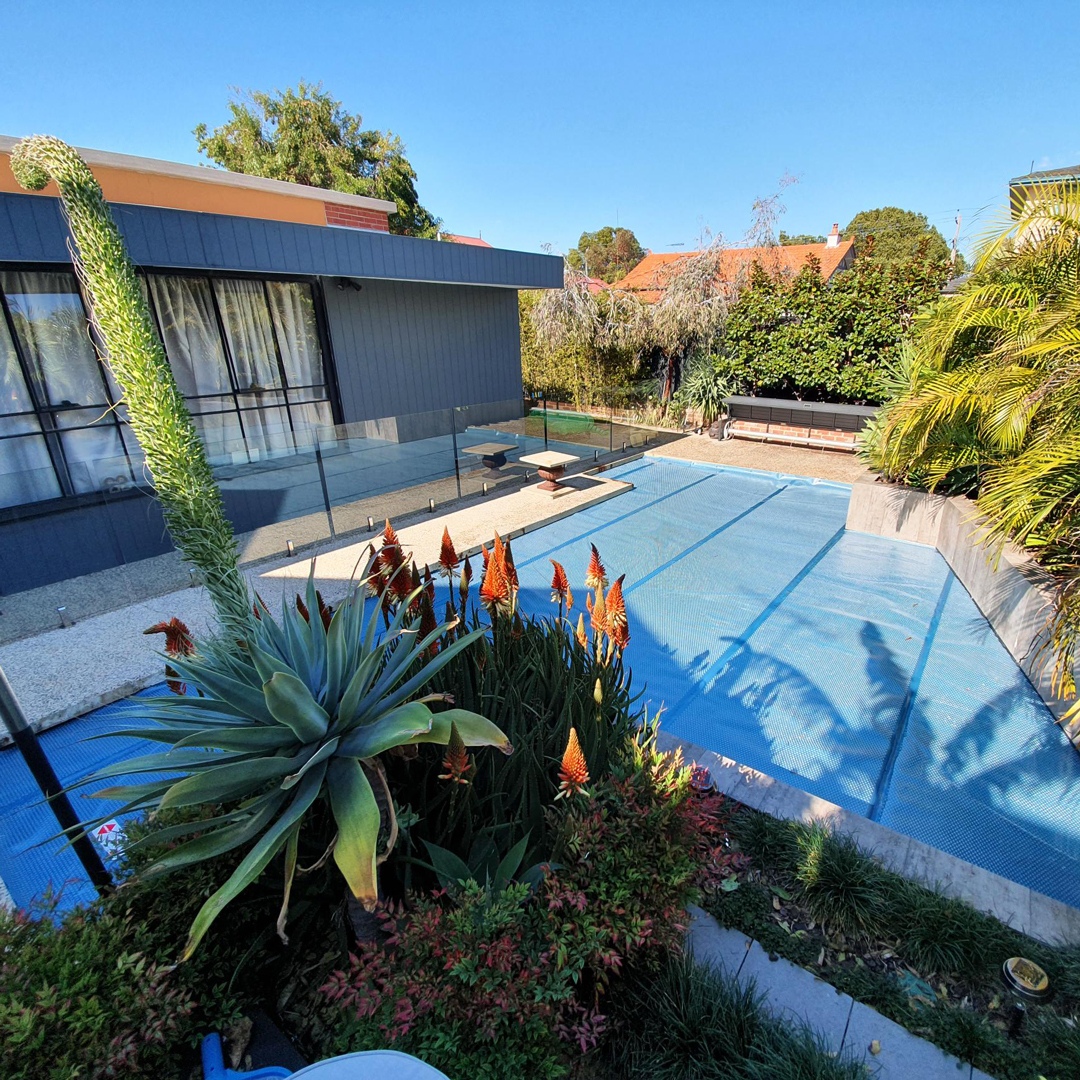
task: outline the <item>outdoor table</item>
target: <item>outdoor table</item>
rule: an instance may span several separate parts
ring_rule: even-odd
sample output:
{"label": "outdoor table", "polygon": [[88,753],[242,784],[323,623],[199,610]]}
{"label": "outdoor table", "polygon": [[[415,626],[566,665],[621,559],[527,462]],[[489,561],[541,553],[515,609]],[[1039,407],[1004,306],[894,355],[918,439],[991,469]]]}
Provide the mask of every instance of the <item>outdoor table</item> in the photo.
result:
{"label": "outdoor table", "polygon": [[519,459],[521,463],[535,466],[541,478],[541,483],[537,485],[537,489],[548,492],[554,496],[565,493],[571,489],[559,483],[567,464],[581,459],[577,456],[553,451],[545,451],[539,453],[523,457]]}
{"label": "outdoor table", "polygon": [[462,448],[461,453],[480,456],[483,465],[487,467],[487,475],[494,478],[500,478],[500,469],[506,465],[506,452],[517,448],[517,444],[508,444],[489,442]]}
{"label": "outdoor table", "polygon": [[416,1058],[396,1051],[378,1050],[348,1054],[315,1063],[293,1074],[291,1080],[303,1078],[313,1080],[448,1080],[445,1074]]}

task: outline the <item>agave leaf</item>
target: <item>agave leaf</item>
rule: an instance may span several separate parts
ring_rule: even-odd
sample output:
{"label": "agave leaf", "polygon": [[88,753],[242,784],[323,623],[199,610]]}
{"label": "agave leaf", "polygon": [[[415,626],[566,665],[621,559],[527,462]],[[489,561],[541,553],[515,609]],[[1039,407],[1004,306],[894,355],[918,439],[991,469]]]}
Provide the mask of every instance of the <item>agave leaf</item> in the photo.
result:
{"label": "agave leaf", "polygon": [[284,944],[288,945],[288,939],[285,930],[289,907],[290,898],[298,860],[298,845],[300,826],[299,821],[288,835],[285,847],[285,877],[282,903],[276,925],[277,934]]}
{"label": "agave leaf", "polygon": [[260,723],[271,724],[275,722],[261,693],[253,687],[223,674],[206,664],[194,663],[174,656],[169,662],[185,680],[205,690],[220,703],[228,704],[238,715]]}
{"label": "agave leaf", "polygon": [[506,754],[511,754],[513,749],[506,735],[488,719],[478,714],[462,709],[449,709],[432,715],[432,725],[430,731],[416,735],[409,739],[407,745],[414,745],[431,743],[445,745],[449,742],[451,722],[455,725],[466,746],[492,746]]}
{"label": "agave leaf", "polygon": [[305,744],[319,741],[326,735],[329,725],[329,716],[313,697],[308,685],[295,674],[277,672],[263,687],[266,703],[274,719],[294,732],[298,740]]}
{"label": "agave leaf", "polygon": [[260,618],[254,621],[254,638],[265,651],[275,653],[282,658],[288,655],[288,649],[284,634],[269,610],[261,601],[257,601],[260,613]]}
{"label": "agave leaf", "polygon": [[135,738],[150,741],[167,743],[171,745],[183,745],[182,740],[190,736],[204,735],[207,729],[203,727],[195,727],[184,724],[166,724],[154,721],[162,726],[125,729],[107,731],[84,737],[83,742],[112,737],[120,737]]}
{"label": "agave leaf", "polygon": [[306,602],[309,614],[309,631],[311,663],[311,686],[313,694],[317,698],[322,694],[326,679],[326,630],[323,625],[315,581],[315,560],[312,559],[306,590]]}
{"label": "agave leaf", "polygon": [[211,747],[219,750],[257,753],[296,746],[298,740],[294,732],[283,726],[270,728],[261,726],[251,726],[237,729],[231,728],[210,731],[197,729],[193,732],[175,740],[176,747]]}
{"label": "agave leaf", "polygon": [[212,803],[230,802],[254,791],[267,782],[283,779],[306,760],[306,753],[291,757],[264,757],[228,764],[194,773],[173,784],[161,799],[160,808],[181,807]]}
{"label": "agave leaf", "polygon": [[194,769],[210,768],[232,761],[246,761],[253,755],[247,754],[224,754],[206,750],[186,749],[143,755],[106,766],[66,786],[66,790],[75,790],[97,781],[144,773],[184,773]]}
{"label": "agave leaf", "polygon": [[296,673],[285,661],[254,644],[250,644],[247,650],[259,678],[260,686],[271,679],[277,673],[295,675]]}
{"label": "agave leaf", "polygon": [[130,803],[100,820],[107,821],[112,817],[127,811],[129,807],[140,803],[152,801],[164,793],[176,782],[175,778],[166,778],[141,784],[123,785],[102,789],[98,791],[87,793],[87,797],[103,799],[129,799]]}
{"label": "agave leaf", "polygon": [[431,865],[439,880],[440,885],[444,888],[449,888],[454,885],[460,885],[475,879],[474,871],[456,854],[429,841],[423,840],[431,861]]}
{"label": "agave leaf", "polygon": [[383,655],[379,648],[369,653],[359,665],[344,692],[338,707],[336,728],[345,727],[352,723],[358,714],[361,700],[366,700],[371,685],[378,674]]}
{"label": "agave leaf", "polygon": [[443,667],[455,656],[485,634],[485,630],[481,628],[468,634],[437,654],[424,665],[421,671],[401,685],[382,702],[382,709],[391,708],[408,699],[428,682]]}
{"label": "agave leaf", "polygon": [[288,649],[287,655],[296,672],[305,683],[310,683],[312,678],[312,657],[311,628],[308,622],[299,614],[294,605],[286,602],[282,614],[282,625]]}
{"label": "agave leaf", "polygon": [[409,742],[416,736],[431,730],[433,715],[426,705],[421,702],[411,702],[396,708],[372,723],[359,727],[347,735],[341,742],[339,757],[371,758],[391,748]]}
{"label": "agave leaf", "polygon": [[333,856],[352,893],[370,912],[377,903],[376,860],[380,820],[380,812],[374,793],[361,765],[356,759],[339,757],[332,760],[327,769],[327,780],[332,810],[338,827],[338,837]]}
{"label": "agave leaf", "polygon": [[326,636],[326,667],[325,693],[319,703],[331,707],[339,700],[346,671],[346,658],[347,648],[345,635],[350,607],[347,602],[338,606],[333,615]]}
{"label": "agave leaf", "polygon": [[258,877],[285,843],[289,833],[302,818],[317,796],[325,776],[325,765],[320,765],[310,772],[300,783],[292,800],[278,819],[269,827],[229,878],[203,905],[192,924],[181,960],[188,960],[217,916],[234,898]]}
{"label": "agave leaf", "polygon": [[245,818],[209,831],[171,850],[144,870],[141,876],[150,877],[173,871],[229,852],[254,839],[272,820],[280,805],[280,801],[267,803],[258,809],[247,814]]}
{"label": "agave leaf", "polygon": [[519,869],[525,854],[530,833],[526,833],[524,837],[508,851],[506,855],[500,862],[496,870],[493,882],[493,887],[496,892],[501,892],[505,889]]}
{"label": "agave leaf", "polygon": [[292,787],[313,767],[319,763],[331,757],[337,749],[340,741],[340,737],[334,737],[323,744],[307,762],[295,773],[288,775],[281,784],[281,788],[286,790]]}
{"label": "agave leaf", "polygon": [[125,844],[126,850],[132,850],[142,847],[163,844],[195,832],[206,832],[219,826],[242,820],[246,820],[268,802],[276,800],[279,806],[289,796],[278,788],[245,801],[236,809],[214,817],[185,821],[172,826],[158,827],[138,839]]}

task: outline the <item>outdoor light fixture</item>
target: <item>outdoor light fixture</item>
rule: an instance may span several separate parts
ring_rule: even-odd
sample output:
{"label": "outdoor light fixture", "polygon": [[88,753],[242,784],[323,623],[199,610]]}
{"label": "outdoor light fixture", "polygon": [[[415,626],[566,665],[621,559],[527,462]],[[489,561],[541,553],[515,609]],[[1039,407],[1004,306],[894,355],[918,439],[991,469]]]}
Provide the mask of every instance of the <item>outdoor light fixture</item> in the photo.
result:
{"label": "outdoor light fixture", "polygon": [[594,449],[594,462],[598,461],[599,457],[599,451],[598,449]]}
{"label": "outdoor light fixture", "polygon": [[627,444],[625,440],[622,443],[622,452],[626,452],[627,448]]}
{"label": "outdoor light fixture", "polygon": [[189,579],[189,587],[197,587],[199,583],[196,571],[193,567],[188,569]]}
{"label": "outdoor light fixture", "polygon": [[485,480],[482,484],[482,493],[485,497],[488,493],[488,484]]}
{"label": "outdoor light fixture", "polygon": [[63,628],[69,628],[74,625],[73,621],[68,614],[66,606],[58,606],[56,610],[59,616],[60,622],[60,626]]}
{"label": "outdoor light fixture", "polygon": [[428,502],[428,506],[429,512],[434,512],[436,507],[435,506],[435,502],[434,498],[429,498]]}
{"label": "outdoor light fixture", "polygon": [[362,285],[354,280],[347,278],[340,278],[337,283],[337,289],[344,292],[347,288],[351,288],[357,292],[362,291]]}
{"label": "outdoor light fixture", "polygon": [[368,529],[374,529],[375,525],[374,521],[373,516],[369,515],[367,518]]}
{"label": "outdoor light fixture", "polygon": [[286,548],[287,552],[290,556],[294,554],[294,542],[291,540],[286,540]]}
{"label": "outdoor light fixture", "polygon": [[1040,966],[1025,958],[1013,957],[1006,960],[1002,966],[1002,977],[1006,986],[1020,997],[1030,1001],[1044,1001],[1050,997],[1052,992],[1047,974]]}

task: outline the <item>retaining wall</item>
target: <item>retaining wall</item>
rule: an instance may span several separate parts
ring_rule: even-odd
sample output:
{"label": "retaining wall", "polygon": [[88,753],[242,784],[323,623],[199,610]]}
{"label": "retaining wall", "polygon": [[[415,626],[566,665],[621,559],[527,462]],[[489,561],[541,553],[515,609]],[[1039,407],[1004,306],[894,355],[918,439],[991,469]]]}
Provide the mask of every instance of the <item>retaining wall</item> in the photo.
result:
{"label": "retaining wall", "polygon": [[[992,550],[979,542],[987,526],[971,500],[923,493],[880,482],[869,472],[853,485],[846,525],[849,530],[934,546],[941,553],[1017,663],[1024,670],[1055,716],[1061,717],[1071,704],[1056,698],[1051,691],[1049,668],[1038,663],[1040,650],[1047,640],[1047,623],[1053,600],[1053,579],[1028,555],[1014,546],[1007,546],[995,561]],[[1067,729],[1074,742],[1080,747],[1080,717]]]}

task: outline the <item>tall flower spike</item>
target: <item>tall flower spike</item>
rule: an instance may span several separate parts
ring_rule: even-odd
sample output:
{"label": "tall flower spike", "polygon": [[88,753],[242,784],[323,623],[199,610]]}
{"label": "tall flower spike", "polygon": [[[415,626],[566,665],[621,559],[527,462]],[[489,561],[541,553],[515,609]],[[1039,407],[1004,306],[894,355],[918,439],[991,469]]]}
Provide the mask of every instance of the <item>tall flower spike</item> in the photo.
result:
{"label": "tall flower spike", "polygon": [[[425,591],[419,596],[419,604],[420,618],[418,634],[419,638],[423,639],[437,629],[438,625],[432,600]],[[429,658],[434,656],[439,651],[439,641],[435,640],[426,650],[426,654]]]}
{"label": "tall flower spike", "polygon": [[503,559],[504,571],[509,585],[513,593],[517,592],[519,588],[518,576],[514,562],[510,541],[508,539],[503,546]]}
{"label": "tall flower spike", "polygon": [[615,581],[608,593],[606,601],[606,618],[607,630],[615,647],[621,652],[626,647],[630,639],[627,614],[623,593],[624,574]]}
{"label": "tall flower spike", "polygon": [[459,581],[459,590],[461,602],[463,620],[467,613],[465,610],[468,599],[469,589],[472,577],[472,570],[470,557],[466,557],[463,562],[462,569]]}
{"label": "tall flower spike", "polygon": [[490,615],[501,614],[509,614],[512,609],[511,593],[501,558],[497,558],[493,552],[489,559],[485,570],[480,590],[481,602]]}
{"label": "tall flower spike", "polygon": [[578,794],[590,795],[585,786],[590,779],[585,758],[575,728],[571,726],[567,744],[562,760],[559,773],[559,791],[555,798],[573,797]]}
{"label": "tall flower spike", "polygon": [[595,590],[601,590],[607,587],[606,571],[601,559],[597,547],[592,543],[590,562],[585,578],[586,587]]}
{"label": "tall flower spike", "polygon": [[443,572],[448,578],[452,576],[460,561],[447,528],[444,527],[439,556],[439,562]]}
{"label": "tall flower spike", "polygon": [[584,614],[582,611],[579,615],[576,631],[576,638],[579,644],[583,649],[587,647],[588,643],[588,639],[586,631]]}
{"label": "tall flower spike", "polygon": [[590,612],[592,629],[595,635],[600,638],[609,631],[603,591],[598,588],[596,592],[595,599]]}
{"label": "tall flower spike", "polygon": [[453,783],[465,785],[469,783],[469,777],[474,767],[456,723],[452,721],[447,748],[447,752],[442,764],[446,771],[438,776],[439,779],[449,781]]}
{"label": "tall flower spike", "polygon": [[568,612],[572,606],[573,600],[568,579],[562,564],[552,558],[551,562],[554,569],[551,585],[551,602],[561,604],[566,603]]}

